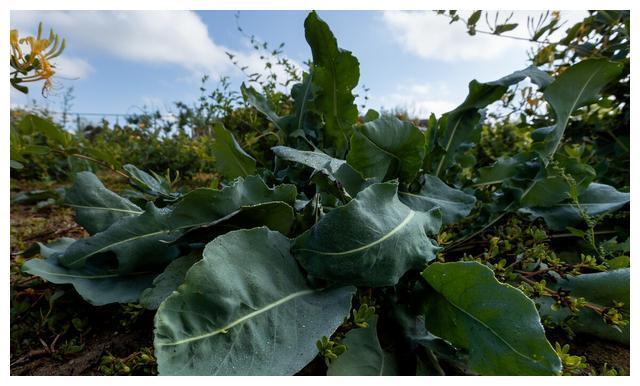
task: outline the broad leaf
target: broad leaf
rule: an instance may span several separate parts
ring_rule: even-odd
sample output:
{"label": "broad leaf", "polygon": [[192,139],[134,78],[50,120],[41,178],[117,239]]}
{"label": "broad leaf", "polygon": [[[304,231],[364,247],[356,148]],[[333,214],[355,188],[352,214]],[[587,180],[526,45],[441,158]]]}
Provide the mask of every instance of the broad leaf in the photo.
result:
{"label": "broad leaf", "polygon": [[220,235],[232,230],[265,226],[270,229],[284,234],[288,234],[295,218],[294,209],[287,203],[280,201],[274,201],[251,205],[246,205],[224,217],[207,224],[193,228],[185,232],[184,235],[177,239],[174,243],[198,243],[207,242]]}
{"label": "broad leaf", "polygon": [[167,243],[173,240],[177,230],[169,224],[170,208],[158,208],[152,203],[148,203],[143,213],[137,216],[125,217],[112,224],[109,228],[90,237],[79,240],[71,245],[59,259],[60,263],[68,268],[81,269],[94,260],[101,259],[107,251],[115,254],[117,261],[118,272],[124,273],[135,272],[140,269],[160,270],[180,254],[178,248]]}
{"label": "broad leaf", "polygon": [[312,81],[311,75],[303,72],[302,77],[303,81],[292,86],[291,93],[291,97],[294,101],[293,110],[293,114],[283,118],[284,126],[288,128],[291,137],[310,137],[316,140],[320,137],[319,129],[321,122],[321,118],[312,109],[317,89]]}
{"label": "broad leaf", "polygon": [[302,164],[331,177],[333,179],[339,182],[349,194],[354,196],[371,183],[366,180],[344,160],[334,158],[324,153],[317,151],[304,151],[282,146],[277,146],[272,148],[273,152],[280,158],[285,160]]}
{"label": "broad leaf", "polygon": [[397,363],[391,353],[384,351],[380,345],[377,333],[377,326],[378,316],[374,315],[368,322],[369,326],[365,328],[357,328],[350,331],[346,334],[342,343],[347,346],[347,351],[331,362],[328,367],[327,375],[332,376],[387,376],[398,375]]}
{"label": "broad leaf", "polygon": [[168,243],[175,240],[189,229],[206,226],[235,213],[243,207],[277,201],[293,204],[297,191],[293,185],[281,185],[273,189],[268,188],[259,177],[251,176],[245,179],[238,179],[232,185],[220,190],[199,188],[183,196],[175,205],[159,209],[149,202],[143,214],[133,217],[126,217],[113,224],[106,230],[88,238],[80,240],[70,247],[60,260],[65,266],[79,268],[89,259],[106,252],[112,252],[116,254],[121,272],[130,272],[142,267],[156,266],[163,267],[177,256],[177,248]]}
{"label": "broad leaf", "polygon": [[362,173],[364,177],[376,179],[382,181],[399,178],[401,182],[410,183],[415,177],[422,165],[426,150],[425,145],[425,137],[422,131],[409,122],[404,122],[393,116],[387,115],[373,121],[367,122],[363,125],[355,128],[350,143],[350,148],[347,158],[349,164]]}
{"label": "broad leaf", "polygon": [[[432,375],[446,375],[439,363],[443,360],[447,363],[463,370],[465,366],[460,362],[464,359],[461,354],[461,350],[457,349],[445,340],[430,333],[425,327],[425,320],[423,315],[416,315],[415,311],[411,311],[404,305],[394,304],[393,309],[393,315],[408,344],[406,347],[417,356],[418,362],[417,375],[428,375],[418,373],[428,371]],[[418,298],[426,292],[419,281],[410,296]],[[428,363],[420,363],[420,357],[428,357]]]}
{"label": "broad leaf", "polygon": [[489,268],[476,262],[432,263],[422,274],[434,291],[426,300],[425,320],[427,329],[458,347],[468,351],[470,369],[482,375],[557,375],[561,369],[560,360],[546,338],[544,330],[534,303],[525,295],[514,287],[498,282]]}
{"label": "broad leaf", "polygon": [[313,58],[313,65],[311,71],[312,82],[319,88],[314,102],[315,108],[323,114],[325,126],[323,132],[325,139],[325,147],[335,146],[337,156],[342,156],[346,150],[351,128],[358,118],[358,110],[354,102],[355,98],[351,91],[357,86],[359,78],[359,62],[350,52],[339,48],[336,39],[326,23],[315,12],[311,12],[305,20],[305,37],[311,49]]}
{"label": "broad leaf", "polygon": [[127,164],[122,167],[130,175],[130,183],[135,187],[145,193],[154,196],[160,196],[173,199],[177,198],[179,194],[171,192],[171,188],[168,182],[165,178],[159,176],[153,172],[150,174],[130,164]]}
{"label": "broad leaf", "polygon": [[[591,274],[582,274],[578,276],[568,276],[564,278],[557,277],[556,283],[550,283],[549,287],[555,289],[561,289],[568,292],[571,297],[582,297],[590,303],[603,308],[614,306],[614,302],[620,302],[624,303],[622,310],[623,315],[627,321],[630,315],[630,269],[626,268]],[[593,310],[586,308],[582,308],[576,317],[569,320],[568,324],[574,332],[589,334],[628,345],[630,344],[630,324],[622,326],[618,329],[605,323],[602,316],[598,314]],[[536,300],[541,304],[540,313],[551,318],[558,323],[570,316],[570,312],[565,308],[561,308],[556,311],[550,307],[553,300],[546,298]]]}
{"label": "broad leaf", "polygon": [[203,260],[197,263],[188,271],[184,283],[161,304],[156,315],[154,345],[160,375],[291,375],[299,371],[317,355],[315,342],[319,337],[331,335],[349,313],[354,287],[320,290],[310,288],[290,252],[290,240],[278,233],[261,228],[231,232],[217,238],[207,245],[203,254]]}
{"label": "broad leaf", "polygon": [[230,132],[220,123],[216,123],[213,128],[215,136],[215,141],[212,147],[213,152],[216,159],[216,170],[227,178],[232,179],[238,177],[244,177],[255,174],[256,168],[256,160],[244,151]]}
{"label": "broad leaf", "polygon": [[458,147],[469,140],[473,131],[480,122],[482,116],[478,111],[501,98],[510,85],[516,84],[528,77],[534,84],[538,85],[540,89],[544,89],[553,80],[550,76],[533,66],[530,66],[493,82],[481,83],[475,80],[470,82],[468,95],[464,102],[454,110],[446,114],[446,122],[444,127],[437,131],[437,142],[441,150],[441,157],[435,162],[432,175],[439,176],[453,163]]}
{"label": "broad leaf", "polygon": [[490,166],[483,167],[478,170],[478,176],[475,180],[475,186],[498,184],[517,176],[531,159],[530,155],[527,153],[519,153],[515,156],[511,157],[500,157]]}
{"label": "broad leaf", "polygon": [[76,175],[74,185],[66,191],[65,199],[65,203],[75,209],[76,213],[75,221],[81,225],[91,234],[103,231],[116,221],[125,217],[134,216],[139,215],[143,213],[142,209],[130,201],[107,189],[97,177],[92,172],[81,172]]}
{"label": "broad leaf", "polygon": [[65,194],[65,188],[56,188],[54,189],[39,189],[18,193],[12,200],[11,198],[11,203],[14,203],[24,205],[35,205],[37,206],[43,203],[43,202],[60,203],[64,200]]}
{"label": "broad leaf", "polygon": [[381,183],[372,185],[362,191],[347,204],[328,213],[315,225],[296,239],[293,250],[294,254],[302,266],[313,276],[337,282],[361,286],[374,287],[395,285],[403,274],[409,269],[422,267],[429,261],[434,259],[438,248],[428,236],[436,234],[441,226],[440,211],[436,209],[426,212],[412,210],[397,198],[397,183]]}
{"label": "broad leaf", "polygon": [[[611,186],[597,183],[591,183],[578,197],[580,205],[590,216],[596,216],[619,209],[630,201],[630,194],[618,191]],[[533,207],[521,208],[520,212],[527,214],[532,218],[542,217],[547,225],[554,230],[564,230],[568,226],[573,226],[583,221],[575,205],[568,200],[566,200],[548,207]]]}
{"label": "broad leaf", "polygon": [[443,225],[452,224],[461,220],[469,214],[475,205],[476,200],[474,196],[448,186],[437,177],[428,174],[423,176],[421,189],[417,194],[406,192],[400,192],[399,195],[401,201],[412,209],[419,211],[427,211],[437,207],[441,209]]}
{"label": "broad leaf", "polygon": [[595,101],[602,88],[618,77],[623,68],[622,64],[609,61],[605,59],[586,59],[570,67],[559,76],[544,92],[544,96],[554,110],[556,121],[555,125],[544,129],[538,129],[538,133],[544,133],[544,140],[535,147],[545,162],[549,161],[557,150],[572,113],[578,108]]}
{"label": "broad leaf", "polygon": [[305,151],[283,146],[277,146],[272,148],[272,151],[280,158],[289,161],[296,162],[320,171],[324,171],[327,173],[332,175],[336,173],[340,167],[346,163],[346,161],[332,157],[320,151]]}
{"label": "broad leaf", "polygon": [[547,174],[545,169],[542,169],[540,174],[533,180],[529,186],[520,197],[519,201],[519,205],[523,207],[531,207],[536,206],[549,207],[569,197],[569,186],[566,181],[562,176],[555,173],[551,174]]}
{"label": "broad leaf", "polygon": [[282,126],[282,118],[278,116],[270,105],[267,99],[261,94],[251,86],[247,87],[243,82],[241,85],[241,92],[245,101],[251,105],[255,108],[261,113],[265,115],[278,129],[286,133],[286,131]]}
{"label": "broad leaf", "polygon": [[64,252],[76,240],[68,238],[62,238],[47,245],[40,244],[40,252],[44,259],[35,258],[27,261],[22,267],[22,271],[29,274],[39,276],[48,281],[57,284],[72,284],[78,293],[88,302],[97,306],[113,303],[122,303],[137,302],[142,291],[149,286],[158,272],[143,271],[126,274],[121,274],[112,269],[106,268],[106,264],[95,262],[86,265],[80,269],[72,269],[62,266],[58,260]]}
{"label": "broad leaf", "polygon": [[[528,186],[519,197],[519,205],[522,207],[549,207],[562,201],[569,197],[570,186],[566,179],[561,172],[554,167],[545,167],[540,161],[529,163],[532,164],[538,164],[538,172],[533,178],[529,179],[520,175],[511,180],[506,180],[503,187],[507,188],[520,184],[515,180],[519,178],[527,182]],[[556,165],[563,170],[563,173],[572,177],[576,184],[578,193],[583,192],[595,177],[595,170],[589,166],[578,161],[578,160],[559,154],[555,157]]]}
{"label": "broad leaf", "polygon": [[186,273],[195,263],[201,259],[201,253],[194,252],[188,255],[178,258],[170,263],[161,274],[154,279],[151,287],[144,290],[140,296],[140,302],[146,309],[155,310],[179,285],[183,283]]}

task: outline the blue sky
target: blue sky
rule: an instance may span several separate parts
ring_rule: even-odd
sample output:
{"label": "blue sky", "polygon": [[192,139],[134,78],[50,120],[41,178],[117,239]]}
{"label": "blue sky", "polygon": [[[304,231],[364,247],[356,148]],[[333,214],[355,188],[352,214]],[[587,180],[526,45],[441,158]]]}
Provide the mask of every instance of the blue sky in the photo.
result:
{"label": "blue sky", "polygon": [[[53,110],[60,110],[63,88],[73,86],[75,99],[72,108],[73,112],[134,113],[142,106],[168,113],[172,111],[174,101],[193,102],[199,94],[199,81],[202,75],[209,74],[212,87],[220,76],[229,76],[236,90],[243,78],[224,53],[230,51],[253,69],[260,70],[261,64],[246,38],[237,32],[234,11],[158,11],[124,12],[98,11],[12,11],[11,26],[20,30],[21,34],[32,34],[40,20],[46,28],[52,28],[67,40],[67,48],[57,63],[58,75],[55,92],[46,99],[42,98],[37,87],[32,87],[28,98],[12,90],[11,105],[23,105],[34,99],[41,105],[47,105]],[[469,80],[491,81],[526,66],[528,43],[510,39],[480,35],[469,37],[461,24],[448,25],[447,19],[432,12],[378,11],[322,11],[318,14],[328,22],[338,40],[340,46],[353,52],[360,61],[361,83],[370,88],[368,108],[407,108],[413,115],[424,116],[431,112],[442,114],[463,101]],[[311,55],[304,37],[303,21],[306,15],[305,11],[241,11],[240,22],[245,31],[274,46],[283,41],[286,56],[301,66]],[[527,15],[539,15],[539,12],[516,12],[512,20],[521,21],[521,28],[512,33],[526,37],[525,23]],[[569,25],[583,17],[587,12],[561,12]]]}

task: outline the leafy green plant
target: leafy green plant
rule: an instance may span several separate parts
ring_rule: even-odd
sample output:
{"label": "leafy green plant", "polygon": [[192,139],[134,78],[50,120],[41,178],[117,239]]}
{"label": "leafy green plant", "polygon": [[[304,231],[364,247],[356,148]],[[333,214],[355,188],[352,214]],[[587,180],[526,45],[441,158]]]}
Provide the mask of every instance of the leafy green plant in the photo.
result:
{"label": "leafy green plant", "polygon": [[[305,35],[314,60],[290,93],[294,108],[284,114],[253,88],[242,85],[244,99],[271,122],[281,145],[272,149],[273,169],[260,164],[220,122],[213,127],[217,139],[213,151],[223,183],[220,189],[200,188],[186,193],[174,190],[169,180],[129,165],[124,169],[132,184],[147,193],[136,203],[105,188],[92,172],[79,173],[64,200],[76,210],[77,220],[91,235],[81,240],[63,239],[40,247],[43,259],[30,259],[22,270],[55,283],[72,284],[81,296],[94,305],[136,302],[155,312],[154,351],[160,375],[288,375],[298,373],[319,354],[324,355],[329,375],[452,374],[509,375],[557,375],[576,360],[549,344],[540,316],[578,331],[628,343],[629,268],[596,272],[604,257],[565,258],[551,252],[543,222],[554,232],[581,226],[586,216],[598,216],[626,206],[630,195],[597,181],[590,165],[565,155],[562,137],[576,111],[592,104],[607,85],[621,80],[622,64],[605,59],[587,59],[568,68],[555,78],[533,66],[489,83],[470,82],[468,97],[455,110],[429,121],[426,131],[393,117],[371,113],[359,121],[353,93],[359,78],[359,62],[350,52],[340,49],[327,24],[312,11],[305,20]],[[540,88],[549,106],[549,126],[534,128],[528,148],[462,175],[460,171],[472,161],[467,153],[477,145],[485,108],[503,97],[509,89],[527,77]],[[473,256],[474,249],[486,232],[494,232],[483,252]]]}

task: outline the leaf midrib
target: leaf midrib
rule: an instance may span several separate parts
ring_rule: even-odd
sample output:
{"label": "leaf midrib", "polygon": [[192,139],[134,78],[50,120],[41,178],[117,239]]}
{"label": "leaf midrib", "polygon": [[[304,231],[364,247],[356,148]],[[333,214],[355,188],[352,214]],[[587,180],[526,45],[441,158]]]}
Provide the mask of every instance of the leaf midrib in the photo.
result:
{"label": "leaf midrib", "polygon": [[[235,154],[231,144],[227,144],[227,149],[231,157],[237,165],[241,170],[244,176],[248,176],[249,174],[247,170],[245,169],[240,160]],[[232,137],[232,141],[234,140]]]}
{"label": "leaf midrib", "polygon": [[451,135],[444,150],[445,150],[445,152],[442,157],[435,172],[435,176],[439,176],[442,167],[444,162],[447,157],[447,154],[451,145],[451,143],[459,125],[462,120],[462,116],[459,116],[457,121],[452,130]]}
{"label": "leaf midrib", "polygon": [[[563,127],[562,131],[556,140],[556,142],[553,146],[552,150],[549,154],[549,158],[553,157],[558,148],[567,125],[569,120],[572,113],[576,107],[582,95],[593,79],[603,68],[602,66],[599,66],[587,80],[582,87],[573,102],[570,109],[566,112],[565,117],[563,120],[562,128]],[[558,125],[556,122],[556,128]]]}
{"label": "leaf midrib", "polygon": [[377,149],[391,157],[401,162],[403,160],[402,159],[393,153],[383,148],[378,144],[366,135],[361,131],[357,132],[361,135]]}
{"label": "leaf midrib", "polygon": [[68,206],[76,208],[88,209],[101,210],[109,211],[122,212],[136,214],[142,214],[143,212],[144,211],[129,210],[125,209],[108,207],[88,206],[73,204],[65,204]]}
{"label": "leaf midrib", "polygon": [[381,243],[388,239],[398,232],[408,224],[412,219],[415,215],[416,212],[411,209],[407,216],[394,228],[386,234],[378,239],[372,242],[357,248],[351,250],[338,252],[333,252],[319,251],[311,249],[297,249],[294,251],[301,251],[313,253],[322,255],[335,256],[347,255],[350,254],[363,251]]}
{"label": "leaf midrib", "polygon": [[302,100],[299,112],[298,127],[297,129],[303,132],[304,134],[304,131],[302,127],[302,124],[304,116],[304,110],[306,103],[309,90],[310,92],[311,84],[311,77],[309,74],[309,77],[307,81],[307,86],[304,91]]}
{"label": "leaf midrib", "polygon": [[94,280],[110,278],[121,277],[134,276],[138,276],[153,273],[150,271],[142,272],[138,272],[123,274],[114,273],[114,274],[90,275],[83,275],[65,274],[47,271],[48,270],[38,270],[48,275],[60,277],[64,277],[81,279]]}
{"label": "leaf midrib", "polygon": [[465,202],[459,201],[452,201],[444,199],[432,197],[424,196],[407,192],[399,192],[399,194],[415,197],[421,199],[434,201],[448,203],[458,205],[466,204]]}
{"label": "leaf midrib", "polygon": [[304,296],[316,292],[316,290],[309,289],[292,293],[278,300],[241,317],[222,327],[207,333],[171,342],[160,342],[156,343],[156,346],[174,346],[193,342],[215,336],[219,334],[228,332],[229,329],[235,326],[253,318],[259,315],[283,304],[298,297]]}
{"label": "leaf midrib", "polygon": [[149,233],[142,234],[112,243],[109,244],[99,249],[82,256],[72,262],[68,263],[69,266],[73,265],[84,259],[86,259],[98,253],[107,251],[119,245],[133,241],[166,233],[170,233],[173,231],[180,231],[186,229],[215,224],[229,219],[241,212],[241,210],[251,208],[277,203],[281,203],[284,201],[269,201],[267,202],[251,205],[243,205],[238,209],[224,216],[212,221],[201,222],[197,223],[190,223],[171,229],[168,226],[167,228]]}
{"label": "leaf midrib", "polygon": [[535,359],[527,355],[520,352],[507,341],[492,328],[483,321],[479,319],[459,306],[453,301],[449,297],[445,296],[442,292],[439,293],[447,300],[447,302],[460,312],[478,324],[483,327],[502,342],[513,352],[519,356],[525,359],[538,363]]}
{"label": "leaf midrib", "polygon": [[164,230],[157,231],[150,233],[139,235],[115,242],[98,249],[88,254],[82,256],[69,263],[64,265],[71,266],[98,253],[102,252],[107,251],[116,246],[132,241],[137,240],[170,232],[170,230],[162,229]]}

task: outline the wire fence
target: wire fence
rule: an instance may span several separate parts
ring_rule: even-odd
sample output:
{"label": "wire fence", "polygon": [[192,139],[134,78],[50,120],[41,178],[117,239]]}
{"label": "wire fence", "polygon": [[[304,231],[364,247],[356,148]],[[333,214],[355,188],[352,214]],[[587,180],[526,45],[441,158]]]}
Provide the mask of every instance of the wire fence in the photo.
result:
{"label": "wire fence", "polygon": [[45,113],[52,116],[59,117],[58,121],[66,130],[80,130],[87,126],[99,124],[104,121],[117,125],[121,124],[120,120],[125,121],[122,123],[130,123],[129,120],[136,117],[148,116],[154,124],[162,122],[173,122],[176,116],[172,114],[162,114],[158,115],[154,112],[120,113],[79,112],[69,111],[68,112],[51,110],[46,109]]}

